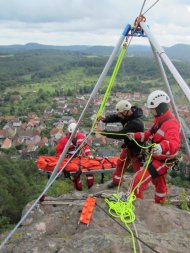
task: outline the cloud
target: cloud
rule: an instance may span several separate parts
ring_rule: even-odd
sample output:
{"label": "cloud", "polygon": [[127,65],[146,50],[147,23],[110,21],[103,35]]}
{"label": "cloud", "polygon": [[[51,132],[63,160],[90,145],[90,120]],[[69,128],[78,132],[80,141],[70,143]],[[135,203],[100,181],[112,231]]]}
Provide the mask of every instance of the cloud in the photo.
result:
{"label": "cloud", "polygon": [[[0,27],[1,33],[0,40],[0,44],[24,44],[32,41],[45,44],[63,45],[76,44],[86,44],[93,45],[97,44],[108,45],[114,45],[127,23],[133,24],[141,9],[144,0],[133,0],[129,1],[123,0],[98,0],[94,1],[88,0],[34,0],[30,1],[22,0],[0,0],[1,7],[0,10]],[[152,31],[159,39],[162,45],[170,45],[178,43],[185,43],[190,44],[189,18],[190,16],[190,0],[160,0],[153,8],[146,13],[147,23]],[[143,11],[147,10],[156,0],[147,0]],[[139,40],[133,40],[139,44]],[[141,43],[145,43],[144,39]]]}

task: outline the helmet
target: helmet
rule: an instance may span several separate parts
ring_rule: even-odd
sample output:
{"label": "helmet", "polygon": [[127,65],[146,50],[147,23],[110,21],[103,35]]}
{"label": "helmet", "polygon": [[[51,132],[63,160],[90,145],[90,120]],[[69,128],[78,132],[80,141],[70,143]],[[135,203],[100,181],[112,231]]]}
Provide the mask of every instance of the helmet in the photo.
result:
{"label": "helmet", "polygon": [[119,101],[116,105],[116,111],[118,112],[122,112],[126,110],[130,110],[131,108],[132,107],[130,102],[126,100],[123,100]]}
{"label": "helmet", "polygon": [[77,124],[76,123],[72,123],[70,124],[69,124],[68,128],[68,132],[71,133],[73,133],[75,129]]}
{"label": "helmet", "polygon": [[147,107],[150,108],[157,108],[161,103],[165,103],[166,104],[170,103],[170,99],[168,95],[163,91],[159,90],[155,90],[157,91],[154,91],[151,93],[150,94],[148,97],[147,102]]}

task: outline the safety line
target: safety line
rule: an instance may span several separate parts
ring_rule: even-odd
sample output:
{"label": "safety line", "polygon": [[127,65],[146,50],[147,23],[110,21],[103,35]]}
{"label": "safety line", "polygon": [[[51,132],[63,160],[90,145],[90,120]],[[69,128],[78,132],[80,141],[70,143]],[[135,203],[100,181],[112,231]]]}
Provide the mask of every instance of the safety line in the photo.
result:
{"label": "safety line", "polygon": [[[110,215],[110,214],[105,211],[100,205],[96,203],[97,206],[108,216],[120,226],[126,231],[129,233],[129,232],[126,228],[126,227],[122,225],[124,224],[122,224],[117,220],[111,216]],[[139,240],[139,241],[154,252],[157,253],[161,253],[155,250],[145,242],[141,239],[138,237],[134,235],[135,239]]]}
{"label": "safety line", "polygon": [[[102,208],[104,207],[102,207],[96,202],[95,206],[96,205],[98,207],[109,217],[119,225],[125,230],[129,233],[129,231],[119,222],[111,216]],[[145,242],[137,236],[134,236],[135,238],[136,239],[142,243],[147,247],[152,250],[152,251],[156,253],[161,253],[155,250]],[[87,196],[85,196],[81,198],[71,198],[61,199],[64,201],[85,201],[85,200]],[[95,194],[92,195],[94,196],[94,195],[98,198],[99,197]],[[53,203],[53,200],[49,200],[47,201],[52,201]]]}
{"label": "safety line", "polygon": [[142,15],[145,15],[150,9],[154,7],[154,5],[155,5],[160,1],[158,0],[150,6]]}
{"label": "safety line", "polygon": [[[134,193],[135,191],[139,186],[144,178],[145,174],[150,163],[151,162],[152,154],[150,154],[149,158],[145,167],[144,173],[143,174],[139,182],[132,191],[132,192],[129,193],[129,195],[124,196],[125,199],[122,199],[122,195],[120,198],[118,194],[113,194],[112,196],[113,200],[108,198],[105,199],[105,202],[108,204],[109,208],[109,214],[113,216],[120,219],[125,225],[131,234],[134,253],[136,253],[136,247],[134,237],[134,235],[132,231],[128,225],[129,223],[133,223],[135,220],[136,219],[134,211],[135,209],[133,202],[135,201],[136,197]],[[112,212],[113,210],[114,212],[114,213]]]}
{"label": "safety line", "polygon": [[102,115],[103,112],[107,101],[108,99],[112,88],[117,75],[119,69],[125,54],[127,48],[126,44],[124,44],[121,51],[119,55],[113,72],[107,88],[102,101],[99,109],[96,115],[96,117],[93,124],[92,125],[92,130],[96,124],[98,117],[98,116]]}
{"label": "safety line", "polygon": [[[122,133],[105,132],[101,131],[102,132],[98,131],[94,131],[94,133],[99,134],[107,134],[111,135],[126,136],[126,138],[128,134],[126,133],[122,134]],[[153,143],[147,146],[143,146],[139,144],[136,140],[137,139],[132,138],[132,139],[140,148],[144,149],[148,149],[155,145],[155,143]]]}

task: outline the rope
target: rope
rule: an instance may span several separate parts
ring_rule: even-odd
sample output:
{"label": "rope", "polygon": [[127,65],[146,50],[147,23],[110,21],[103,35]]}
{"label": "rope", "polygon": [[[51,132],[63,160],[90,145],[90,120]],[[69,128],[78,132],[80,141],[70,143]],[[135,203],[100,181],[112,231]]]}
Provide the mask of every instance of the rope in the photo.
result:
{"label": "rope", "polygon": [[141,8],[140,12],[138,16],[139,18],[142,14],[142,12],[146,2],[146,0],[144,0],[144,1]]}
{"label": "rope", "polygon": [[[117,191],[117,195],[119,193],[122,181],[124,173],[126,161],[127,159],[126,157],[125,160],[123,164],[121,175],[118,186]],[[120,158],[119,157],[119,159],[120,159]]]}
{"label": "rope", "polygon": [[152,154],[150,154],[149,158],[145,167],[145,169],[140,181],[139,182],[129,195],[124,195],[120,197],[118,194],[113,194],[111,198],[111,200],[107,198],[105,200],[109,207],[109,211],[110,215],[116,218],[119,218],[125,225],[130,233],[132,238],[132,242],[134,251],[134,253],[136,253],[136,247],[134,237],[134,235],[128,224],[132,223],[135,221],[136,217],[134,212],[135,208],[133,204],[134,200],[135,202],[136,197],[134,194],[135,190],[138,188],[142,181],[149,165],[152,157]]}
{"label": "rope", "polygon": [[[115,133],[111,132],[107,132],[99,131],[94,131],[95,134],[104,134],[115,135],[122,136],[126,136],[129,134],[125,133],[119,133],[113,132]],[[155,145],[155,143],[153,143],[147,146],[143,146],[138,143],[133,137],[132,139],[140,148],[144,149],[148,149]]]}
{"label": "rope", "polygon": [[[125,228],[127,227],[125,227],[111,216],[96,202],[96,206],[101,210],[109,217],[115,222],[122,227],[125,231],[130,232]],[[80,198],[67,198],[61,199],[59,200],[66,201],[85,201],[85,200],[87,196],[85,196],[87,195],[83,196]],[[135,238],[136,239],[150,249],[154,252],[156,253],[160,253],[159,252],[155,250],[145,242],[137,236],[134,236]],[[55,200],[51,199],[46,201],[50,202]],[[99,197],[95,194],[93,194],[94,196],[98,198]]]}
{"label": "rope", "polygon": [[126,43],[125,45],[124,43],[121,51],[118,57],[114,70],[109,83],[103,98],[102,102],[98,111],[94,122],[92,126],[92,130],[93,129],[97,121],[98,116],[102,115],[103,112],[108,99],[112,88],[117,75],[119,69],[125,54],[127,47]]}
{"label": "rope", "polygon": [[153,9],[153,6],[157,4],[159,1],[160,0],[158,0],[150,6],[142,15],[145,15],[152,7]]}
{"label": "rope", "polygon": [[[117,221],[114,217],[110,216],[110,214],[105,211],[99,204],[98,205],[96,201],[96,206],[97,206],[109,217],[121,227],[126,231],[129,233],[129,232],[126,228],[126,227],[122,225],[119,221]],[[145,242],[141,239],[138,237],[134,235],[134,238],[138,240],[147,247],[151,250],[156,253],[161,253],[155,250]]]}
{"label": "rope", "polygon": [[[136,247],[135,242],[134,235],[132,231],[128,225],[129,224],[134,222],[136,218],[134,212],[135,208],[133,204],[136,198],[135,193],[134,195],[135,190],[139,187],[141,183],[144,178],[145,174],[150,163],[152,158],[152,154],[151,153],[147,161],[144,172],[140,180],[133,190],[129,192],[129,195],[123,195],[120,197],[117,190],[117,194],[113,194],[110,201],[109,197],[105,199],[105,201],[108,205],[109,207],[109,211],[110,215],[116,218],[118,218],[124,223],[131,235],[132,239],[132,243],[134,251],[134,253],[136,253]],[[133,137],[133,139],[139,147],[142,147],[147,149],[155,145],[154,143],[148,146],[141,146]],[[123,165],[122,172],[123,174],[123,169],[124,167]],[[121,183],[121,178],[120,181]],[[118,188],[119,189],[120,185]]]}

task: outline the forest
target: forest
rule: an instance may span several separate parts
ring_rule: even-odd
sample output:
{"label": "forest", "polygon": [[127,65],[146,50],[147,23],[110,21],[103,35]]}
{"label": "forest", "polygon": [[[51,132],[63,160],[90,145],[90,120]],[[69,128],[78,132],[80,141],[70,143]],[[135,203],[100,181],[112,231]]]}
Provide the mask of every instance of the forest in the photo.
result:
{"label": "forest", "polygon": [[[48,105],[53,107],[53,97],[58,96],[73,96],[81,94],[90,94],[92,91],[108,59],[108,56],[102,55],[91,55],[79,52],[75,52],[59,50],[39,50],[23,51],[0,55],[0,87],[1,91],[0,100],[0,112],[2,115],[13,114],[20,116],[25,112],[31,110],[41,113]],[[131,56],[126,55],[119,70],[117,78],[112,90],[112,96],[117,92],[134,92],[139,91],[139,86],[142,94],[147,94],[156,87],[161,89],[164,85],[157,65],[152,57],[143,57]],[[190,80],[189,76],[190,70],[190,63],[176,59],[173,61],[176,67],[188,84],[190,84]],[[184,95],[181,91],[173,78],[166,68],[168,75],[168,79],[178,102],[184,102]],[[106,88],[116,63],[114,62],[110,69],[104,82],[99,89],[100,93],[104,94]],[[9,97],[13,94],[21,95],[23,99],[18,105],[13,104]]]}
{"label": "forest", "polygon": [[[25,52],[20,52],[12,54],[0,55],[0,87],[2,91],[6,91],[7,87],[17,88],[22,85],[32,85],[38,83],[44,86],[43,83],[50,82],[54,86],[55,90],[61,86],[64,92],[67,92],[70,85],[66,80],[72,82],[72,92],[82,92],[83,89],[90,87],[91,89],[94,85],[94,82],[101,73],[108,59],[108,56],[98,56],[90,55],[78,52],[71,52],[55,50],[33,50]],[[130,90],[134,91],[138,90],[139,83],[147,81],[152,81],[152,86],[156,82],[161,83],[160,73],[153,58],[149,57],[128,57],[126,53],[126,56],[122,63],[117,79],[118,86],[116,88],[122,91],[127,86]],[[179,72],[188,83],[190,82],[189,77],[190,63],[183,61],[175,60],[174,63]],[[108,77],[110,76],[113,70],[115,64],[114,62],[108,73]],[[67,79],[68,73],[72,79]],[[141,88],[144,88],[146,92],[146,86]],[[74,90],[77,85],[78,89]],[[169,75],[169,79],[171,79],[171,75]]]}

